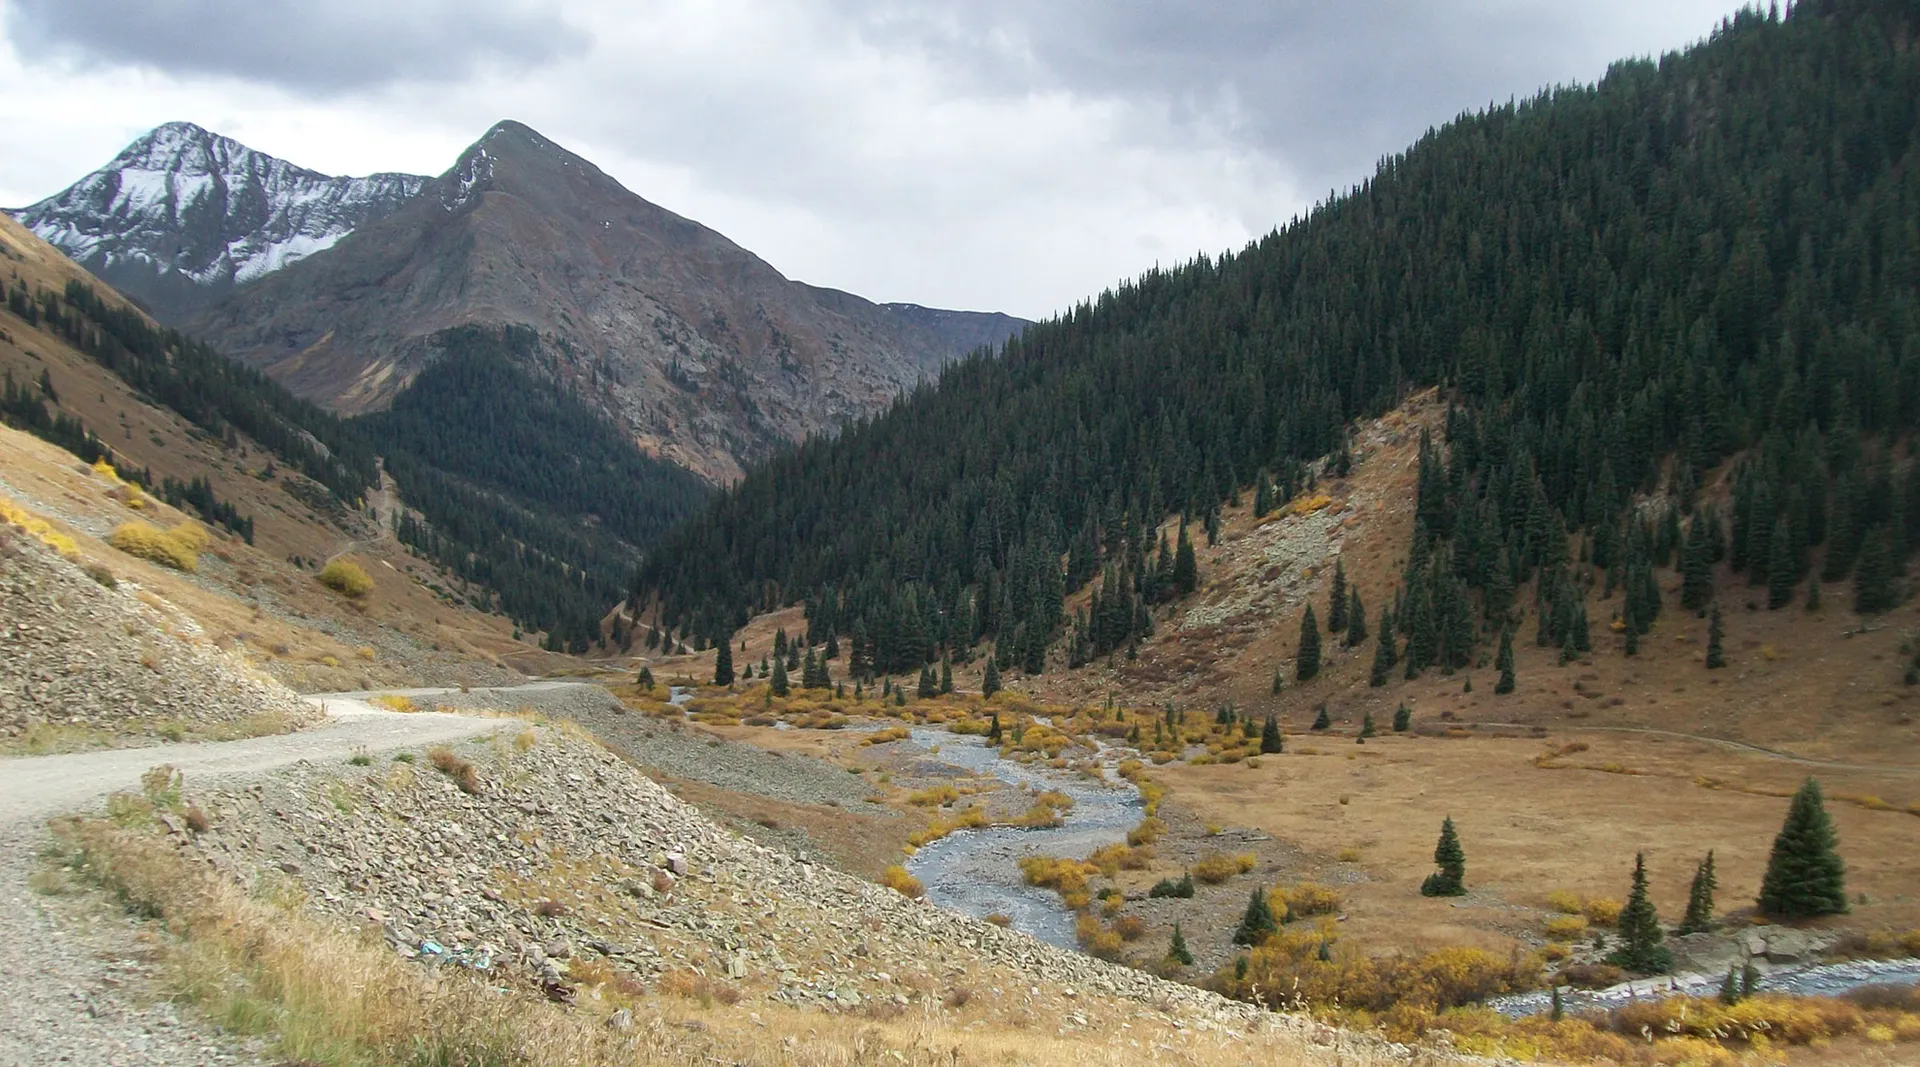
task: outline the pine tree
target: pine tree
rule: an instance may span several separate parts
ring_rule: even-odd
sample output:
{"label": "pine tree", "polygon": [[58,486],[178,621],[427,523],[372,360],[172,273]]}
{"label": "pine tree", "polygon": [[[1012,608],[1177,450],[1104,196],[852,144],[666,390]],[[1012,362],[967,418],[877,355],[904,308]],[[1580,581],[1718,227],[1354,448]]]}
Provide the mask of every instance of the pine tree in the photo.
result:
{"label": "pine tree", "polygon": [[1376,737],[1376,729],[1373,717],[1370,710],[1364,714],[1362,726],[1359,736],[1361,739]]}
{"label": "pine tree", "polygon": [[1336,560],[1336,568],[1330,583],[1329,600],[1329,610],[1327,630],[1329,634],[1345,632],[1347,623],[1348,595],[1348,585],[1344,569],[1344,558]]}
{"label": "pine tree", "polygon": [[1357,585],[1350,585],[1349,590],[1349,602],[1344,644],[1350,648],[1359,646],[1369,635],[1365,611]]}
{"label": "pine tree", "polygon": [[1430,897],[1459,896],[1466,894],[1464,882],[1465,861],[1464,852],[1450,816],[1445,818],[1433,857],[1439,870],[1427,876],[1420,888],[1422,895]]}
{"label": "pine tree", "polygon": [[1194,550],[1188,535],[1186,526],[1183,522],[1179,529],[1175,560],[1172,573],[1172,582],[1176,596],[1183,597],[1192,593],[1197,587],[1197,563]]}
{"label": "pine tree", "polygon": [[997,711],[991,717],[989,730],[986,736],[989,744],[997,747],[1001,744],[1003,736],[1003,729]]}
{"label": "pine tree", "polygon": [[772,673],[770,690],[773,696],[784,697],[789,694],[789,679],[784,657],[775,657],[772,662]]}
{"label": "pine tree", "polygon": [[1194,958],[1186,943],[1179,923],[1175,922],[1168,954],[1170,959],[1182,966],[1191,966],[1194,962]]}
{"label": "pine tree", "polygon": [[1324,731],[1330,728],[1331,722],[1327,702],[1322,702],[1319,706],[1316,717],[1310,728],[1315,731]]}
{"label": "pine tree", "polygon": [[1264,888],[1255,887],[1252,892],[1241,922],[1232,939],[1232,944],[1251,947],[1257,946],[1278,930],[1278,925]]}
{"label": "pine tree", "polygon": [[994,659],[988,658],[982,683],[982,695],[986,698],[990,698],[1001,690],[1001,681],[997,665]]}
{"label": "pine tree", "polygon": [[954,693],[954,687],[950,661],[943,655],[939,679],[939,692],[943,695]]}
{"label": "pine tree", "polygon": [[731,646],[731,638],[720,641],[717,646],[714,682],[715,686],[730,686],[734,680]]}
{"label": "pine tree", "polygon": [[1283,674],[1279,666],[1276,665],[1273,674],[1270,691],[1272,696],[1279,696],[1284,689]]}
{"label": "pine tree", "polygon": [[1793,539],[1789,522],[1784,515],[1777,521],[1770,539],[1768,570],[1768,610],[1777,610],[1791,602],[1794,588],[1799,576],[1799,563],[1793,551]]}
{"label": "pine tree", "polygon": [[1511,630],[1503,630],[1496,660],[1496,666],[1500,673],[1494,689],[1494,694],[1501,695],[1512,693],[1516,685]]}
{"label": "pine tree", "polygon": [[1564,1016],[1564,1003],[1560,985],[1556,981],[1551,990],[1549,1020],[1555,1022],[1563,1021]]}
{"label": "pine tree", "polygon": [[938,694],[938,687],[937,678],[930,663],[922,666],[918,679],[916,694],[919,699],[930,699]]}
{"label": "pine tree", "polygon": [[1683,553],[1683,581],[1681,599],[1682,607],[1689,611],[1702,612],[1713,599],[1713,547],[1705,527],[1710,520],[1704,514],[1695,517],[1689,528]]}
{"label": "pine tree", "polygon": [[1854,581],[1854,611],[1860,614],[1881,614],[1897,605],[1899,599],[1895,576],[1895,563],[1889,531],[1885,524],[1879,524],[1867,533],[1855,566]]}
{"label": "pine tree", "polygon": [[1717,887],[1713,853],[1711,849],[1697,868],[1691,884],[1685,914],[1676,932],[1683,935],[1704,932],[1712,927],[1714,912],[1714,892]]}
{"label": "pine tree", "polygon": [[1391,613],[1383,612],[1376,651],[1372,666],[1369,684],[1372,688],[1385,686],[1396,660],[1393,620]]}
{"label": "pine tree", "polygon": [[1393,732],[1405,732],[1410,730],[1412,710],[1402,702],[1396,709],[1393,720]]}
{"label": "pine tree", "polygon": [[1738,1004],[1742,997],[1740,968],[1731,964],[1719,991],[1719,998],[1722,1003],[1729,1006]]}
{"label": "pine tree", "polygon": [[1283,752],[1283,737],[1278,725],[1276,716],[1270,714],[1266,718],[1260,737],[1260,753],[1265,754],[1277,754]]}
{"label": "pine tree", "polygon": [[646,691],[651,691],[655,685],[654,677],[649,667],[643,665],[637,675],[636,683],[639,688]]}
{"label": "pine tree", "polygon": [[1631,891],[1617,921],[1617,929],[1621,944],[1608,958],[1609,962],[1628,970],[1646,974],[1665,972],[1672,967],[1672,953],[1663,944],[1665,936],[1659,925],[1656,912],[1648,891],[1643,854],[1637,854]]}
{"label": "pine tree", "polygon": [[1716,604],[1711,610],[1708,632],[1708,638],[1705,656],[1705,665],[1707,669],[1720,669],[1726,665],[1723,647],[1723,627],[1719,609]]}
{"label": "pine tree", "polygon": [[1844,887],[1844,865],[1837,852],[1838,841],[1817,782],[1810,776],[1793,798],[1782,828],[1774,841],[1758,902],[1761,912],[1775,918],[1794,919],[1844,913],[1848,908]]}
{"label": "pine tree", "polygon": [[1296,663],[1296,679],[1301,682],[1309,681],[1318,674],[1320,667],[1320,632],[1313,608],[1310,603],[1303,614]]}

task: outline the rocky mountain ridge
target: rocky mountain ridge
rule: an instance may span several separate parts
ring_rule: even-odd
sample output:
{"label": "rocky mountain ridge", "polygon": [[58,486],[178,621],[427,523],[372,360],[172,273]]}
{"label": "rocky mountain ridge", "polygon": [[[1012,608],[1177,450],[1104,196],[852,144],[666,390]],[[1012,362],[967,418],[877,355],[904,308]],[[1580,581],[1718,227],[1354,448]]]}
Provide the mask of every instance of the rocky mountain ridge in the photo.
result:
{"label": "rocky mountain ridge", "polygon": [[142,135],[106,165],[53,196],[12,213],[30,229],[165,321],[174,322],[249,282],[333,245],[357,227],[392,212],[419,192],[428,179],[414,174],[382,173],[361,177],[335,177],[300,167],[188,122],[171,122]]}
{"label": "rocky mountain ridge", "polygon": [[540,336],[545,373],[566,381],[652,451],[717,482],[736,478],[747,464],[783,445],[875,411],[956,356],[1010,335],[1024,323],[1005,316],[881,306],[851,294],[797,283],[716,231],[636,196],[594,165],[520,123],[500,122],[398,212],[360,227],[350,239],[260,280],[187,321],[186,327],[301,394],[348,414],[382,410],[429,364],[461,353],[446,340],[457,327],[528,327]]}

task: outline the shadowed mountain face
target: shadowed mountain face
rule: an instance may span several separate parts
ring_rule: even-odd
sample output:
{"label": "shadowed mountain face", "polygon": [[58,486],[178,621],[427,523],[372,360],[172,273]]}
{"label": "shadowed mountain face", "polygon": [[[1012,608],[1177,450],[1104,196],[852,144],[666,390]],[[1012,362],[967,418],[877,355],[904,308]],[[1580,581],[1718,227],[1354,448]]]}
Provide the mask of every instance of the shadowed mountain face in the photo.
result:
{"label": "shadowed mountain face", "polygon": [[381,410],[441,353],[436,336],[456,326],[528,326],[539,336],[541,370],[570,384],[651,450],[713,480],[731,480],[751,461],[781,444],[876,410],[954,357],[1009,337],[1025,323],[1010,317],[871,303],[853,295],[796,283],[716,232],[645,201],[584,160],[518,123],[503,121],[397,211],[360,227],[334,246],[253,282],[184,324],[236,357],[262,368],[298,393],[350,414]]}
{"label": "shadowed mountain face", "polygon": [[358,226],[391,213],[418,193],[428,179],[416,175],[378,174],[362,178],[332,177],[287,163],[189,123],[161,125],[131,144],[110,163],[52,197],[13,213],[24,225],[126,295],[147,306],[163,322],[174,323],[246,283],[332,245]]}

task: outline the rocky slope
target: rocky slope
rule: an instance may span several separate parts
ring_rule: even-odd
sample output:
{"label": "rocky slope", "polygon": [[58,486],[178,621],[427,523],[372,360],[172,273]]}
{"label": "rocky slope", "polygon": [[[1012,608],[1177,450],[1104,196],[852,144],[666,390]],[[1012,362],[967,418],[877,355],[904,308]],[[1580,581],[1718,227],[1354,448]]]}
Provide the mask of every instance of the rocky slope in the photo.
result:
{"label": "rocky slope", "polygon": [[93,577],[23,532],[0,523],[0,744],[23,744],[48,731],[78,732],[119,741],[177,740],[189,735],[224,736],[281,731],[316,721],[319,710],[210,644],[192,618],[99,568]]}
{"label": "rocky slope", "polygon": [[[1111,1022],[1242,1032],[1279,1029],[1339,1046],[1332,1056],[1394,1056],[1396,1050],[1041,943],[733,836],[573,730],[508,724],[496,738],[358,768],[301,765],[245,786],[194,792],[193,798],[212,818],[211,830],[196,835],[176,825],[177,843],[245,885],[299,882],[311,908],[381,935],[397,952],[428,965],[472,969],[589,1010],[613,1012],[625,990],[695,988],[746,1013],[758,1002],[865,1013],[933,1009],[962,987],[1065,1033],[1098,1033]],[[467,785],[459,785],[462,761],[473,766]]]}
{"label": "rocky slope", "polygon": [[110,162],[54,196],[12,213],[29,228],[166,322],[174,322],[230,293],[236,287],[328,247],[360,225],[389,214],[420,191],[426,177],[392,173],[337,178],[298,167],[188,122],[163,124],[132,143]]}
{"label": "rocky slope", "polygon": [[1010,334],[1022,323],[1006,317],[874,304],[853,295],[796,283],[718,233],[642,199],[589,163],[519,123],[501,122],[399,211],[358,228],[351,238],[264,278],[187,321],[187,327],[303,394],[349,414],[383,409],[427,364],[448,354],[448,329],[459,326],[528,325],[540,335],[548,372],[570,382],[652,450],[714,480],[728,479],[771,448],[877,409],[952,358]]}

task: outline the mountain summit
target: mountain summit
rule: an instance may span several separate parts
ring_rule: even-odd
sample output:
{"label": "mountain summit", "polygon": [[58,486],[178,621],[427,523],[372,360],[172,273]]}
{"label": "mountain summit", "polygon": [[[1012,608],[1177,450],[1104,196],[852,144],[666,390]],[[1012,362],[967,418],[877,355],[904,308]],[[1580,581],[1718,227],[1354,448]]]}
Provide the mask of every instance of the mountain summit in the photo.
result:
{"label": "mountain summit", "polygon": [[176,321],[248,282],[330,246],[358,226],[392,212],[420,191],[426,177],[388,172],[360,178],[330,176],[293,165],[191,123],[175,122],[157,127],[128,146],[108,164],[59,193],[13,214],[26,226],[116,288],[147,305],[161,320]]}
{"label": "mountain summit", "polygon": [[383,409],[434,361],[460,354],[448,339],[474,336],[460,327],[529,328],[538,338],[539,372],[567,382],[652,450],[713,480],[731,480],[750,462],[785,443],[872,412],[971,347],[1003,341],[1024,324],[1012,317],[876,304],[851,294],[797,283],[715,231],[638,197],[587,161],[519,122],[499,122],[398,211],[360,226],[349,239],[261,279],[187,321],[190,329],[311,398],[351,415]]}

